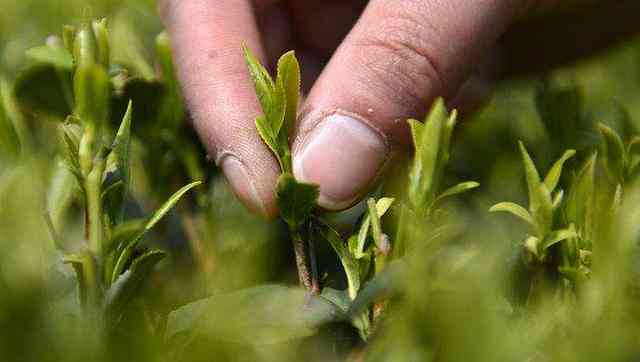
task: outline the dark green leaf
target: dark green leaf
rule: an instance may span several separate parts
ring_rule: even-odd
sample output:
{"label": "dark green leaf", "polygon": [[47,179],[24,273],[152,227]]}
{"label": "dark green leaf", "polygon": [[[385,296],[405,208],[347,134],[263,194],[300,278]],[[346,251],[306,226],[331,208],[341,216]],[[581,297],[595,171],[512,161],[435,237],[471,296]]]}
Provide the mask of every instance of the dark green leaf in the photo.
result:
{"label": "dark green leaf", "polygon": [[328,242],[337,254],[344,269],[347,277],[348,287],[348,291],[350,298],[355,299],[361,284],[361,277],[359,265],[354,256],[349,252],[348,247],[337,232],[324,222],[323,224],[318,227],[317,233]]}
{"label": "dark green leaf", "polygon": [[143,283],[149,276],[152,270],[167,254],[162,251],[150,251],[134,259],[129,269],[118,277],[116,281],[110,287],[105,296],[105,309],[108,316],[117,322],[120,318],[124,310],[140,290]]}
{"label": "dark green leaf", "polygon": [[58,71],[54,66],[47,64],[38,64],[29,67],[20,72],[14,84],[14,93],[18,103],[24,111],[36,113],[42,113],[54,116],[62,120],[72,112],[72,106],[71,99],[67,99],[70,95],[70,88],[66,85],[71,84],[72,80],[71,72],[67,71]]}
{"label": "dark green leaf", "polygon": [[113,199],[116,204],[112,205],[116,208],[114,212],[115,219],[112,220],[117,223],[121,222],[124,215],[124,206],[129,187],[130,179],[129,153],[131,134],[132,110],[132,104],[130,101],[127,110],[123,118],[122,122],[114,140],[112,147],[112,152],[116,159],[117,167],[120,173],[122,182],[122,187],[121,194],[119,199]]}
{"label": "dark green leaf", "polygon": [[316,206],[316,202],[319,195],[318,186],[299,182],[290,174],[284,173],[279,177],[277,185],[277,204],[283,218],[291,228],[298,229],[309,217]]}
{"label": "dark green leaf", "polygon": [[156,225],[159,220],[169,212],[187,191],[203,183],[200,181],[195,181],[185,186],[172,195],[146,222],[143,228],[133,238],[129,239],[127,243],[123,245],[123,249],[117,259],[111,279],[113,283],[122,273],[127,262],[132,254],[133,250],[140,240],[144,237],[146,233]]}
{"label": "dark green leaf", "polygon": [[594,199],[595,177],[595,170],[597,155],[593,154],[587,161],[575,177],[569,190],[566,205],[567,221],[576,225],[579,231],[583,233],[583,237],[590,239],[594,213]]}

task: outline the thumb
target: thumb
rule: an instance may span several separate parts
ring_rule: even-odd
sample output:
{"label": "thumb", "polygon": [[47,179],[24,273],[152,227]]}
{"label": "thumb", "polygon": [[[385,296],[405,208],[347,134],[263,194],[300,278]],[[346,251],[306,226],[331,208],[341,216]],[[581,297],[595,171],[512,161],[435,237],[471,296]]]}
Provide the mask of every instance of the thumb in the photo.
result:
{"label": "thumb", "polygon": [[362,196],[384,168],[395,148],[409,142],[409,130],[405,120],[422,114],[436,96],[451,96],[465,79],[468,69],[489,48],[532,0],[405,0],[401,2],[390,0],[372,0],[355,26],[339,48],[312,89],[306,102],[293,147],[294,174],[299,179],[318,184],[320,188],[320,206],[330,210],[338,210],[351,206]]}

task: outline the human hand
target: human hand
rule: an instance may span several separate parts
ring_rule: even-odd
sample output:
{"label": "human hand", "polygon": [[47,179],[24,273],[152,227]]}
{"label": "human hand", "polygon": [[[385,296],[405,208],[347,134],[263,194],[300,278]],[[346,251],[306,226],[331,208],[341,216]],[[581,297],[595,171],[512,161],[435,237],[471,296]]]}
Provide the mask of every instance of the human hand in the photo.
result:
{"label": "human hand", "polygon": [[304,103],[292,144],[294,173],[297,179],[320,185],[320,206],[330,210],[344,209],[355,203],[375,181],[395,150],[409,144],[409,132],[405,119],[423,114],[436,96],[454,97],[476,63],[496,42],[512,23],[533,7],[550,1],[520,0],[309,0],[305,1],[251,0],[165,0],[161,5],[161,14],[172,38],[179,77],[197,131],[211,156],[221,168],[235,193],[251,209],[269,215],[276,214],[274,190],[279,171],[277,162],[257,134],[253,121],[261,112],[243,56],[242,44],[246,44],[264,64],[271,64],[285,49],[296,49],[301,59],[305,84],[312,85]]}

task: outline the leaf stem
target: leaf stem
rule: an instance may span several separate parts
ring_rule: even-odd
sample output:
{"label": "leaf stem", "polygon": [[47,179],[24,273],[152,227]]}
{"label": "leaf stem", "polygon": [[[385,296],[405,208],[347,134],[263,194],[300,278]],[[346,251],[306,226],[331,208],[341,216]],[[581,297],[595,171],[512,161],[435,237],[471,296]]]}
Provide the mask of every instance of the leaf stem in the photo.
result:
{"label": "leaf stem", "polygon": [[298,275],[300,282],[305,288],[313,292],[313,277],[311,272],[309,268],[309,259],[307,253],[307,245],[300,234],[299,230],[291,230],[292,239],[295,256]]}

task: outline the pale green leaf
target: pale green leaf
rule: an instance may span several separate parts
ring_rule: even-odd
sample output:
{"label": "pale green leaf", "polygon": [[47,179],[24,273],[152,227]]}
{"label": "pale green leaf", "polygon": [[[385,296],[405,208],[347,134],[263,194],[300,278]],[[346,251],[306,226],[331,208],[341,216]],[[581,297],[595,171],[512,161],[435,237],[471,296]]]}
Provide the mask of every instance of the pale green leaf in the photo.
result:
{"label": "pale green leaf", "polygon": [[[286,109],[284,119],[284,127],[282,130],[283,138],[287,139],[289,134],[293,129],[296,121],[301,83],[300,67],[294,51],[291,51],[284,54],[279,60],[277,69],[278,69],[277,79],[276,81],[283,90],[286,101]],[[278,129],[278,133],[280,133],[280,129]]]}
{"label": "pale green leaf", "polygon": [[75,115],[83,122],[91,124],[102,124],[107,121],[109,112],[110,94],[110,83],[108,75],[102,67],[96,65],[80,66],[76,71],[74,82],[76,104]]}
{"label": "pale green leaf", "polygon": [[553,210],[557,210],[561,204],[564,197],[564,190],[560,189],[558,192],[557,191],[553,197],[552,205],[553,209]]}
{"label": "pale green leaf", "polygon": [[132,109],[132,103],[130,100],[127,109],[113,143],[112,148],[112,152],[115,156],[117,163],[117,167],[120,172],[123,185],[121,200],[119,200],[119,211],[117,211],[115,220],[117,223],[121,222],[124,214],[124,204],[129,189],[130,179],[130,165],[129,159],[131,135]]}
{"label": "pale green leaf", "polygon": [[539,174],[523,143],[519,141],[519,147],[522,155],[529,196],[529,207],[530,213],[535,222],[537,232],[539,237],[543,237],[550,230],[552,221],[552,202],[550,193],[545,184],[541,182]]}
{"label": "pale green leaf", "polygon": [[545,251],[552,246],[564,240],[577,237],[577,232],[576,234],[575,228],[572,223],[569,228],[566,229],[556,230],[552,232],[546,237],[541,245],[541,251]]}
{"label": "pale green leaf", "polygon": [[435,202],[437,203],[445,199],[445,198],[464,193],[468,191],[476,188],[480,186],[479,182],[469,181],[467,182],[463,182],[455,185],[449,188],[442,193],[438,196]]}
{"label": "pale green leaf", "polygon": [[361,282],[361,277],[358,264],[353,255],[349,252],[348,247],[337,232],[326,223],[322,223],[317,228],[317,233],[330,244],[338,256],[346,274],[347,278],[349,295],[351,299],[355,298],[360,288]]}
{"label": "pale green leaf", "polygon": [[50,64],[58,68],[66,70],[71,70],[73,66],[73,56],[64,48],[45,45],[29,49],[26,53],[26,56],[40,63]]}
{"label": "pale green leaf", "polygon": [[[371,219],[370,214],[367,214],[363,221],[358,234],[357,240],[357,244],[354,255],[357,258],[364,256],[364,250],[367,238],[371,223]],[[394,198],[382,198],[377,201],[376,206],[377,213],[380,218],[383,217],[393,204],[395,200]]]}
{"label": "pale green leaf", "polygon": [[531,227],[535,228],[535,222],[530,213],[526,209],[519,205],[511,202],[502,202],[493,206],[488,210],[491,212],[508,212],[526,222]]}
{"label": "pale green leaf", "polygon": [[554,191],[560,179],[563,167],[566,161],[573,157],[576,153],[575,150],[567,150],[561,157],[561,158],[556,161],[550,170],[547,174],[545,178],[544,183],[549,191],[552,192]]}

